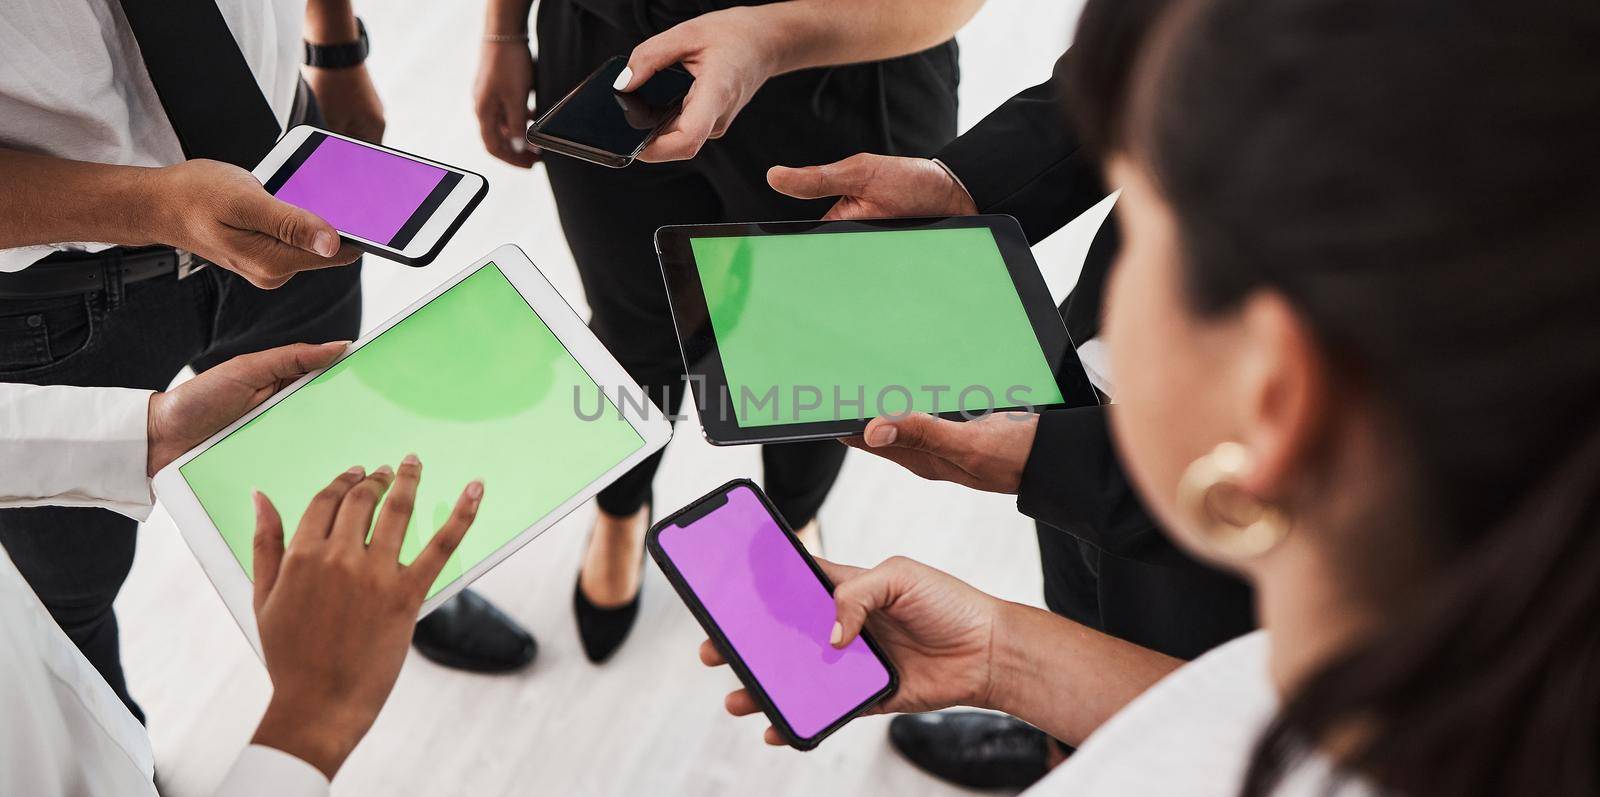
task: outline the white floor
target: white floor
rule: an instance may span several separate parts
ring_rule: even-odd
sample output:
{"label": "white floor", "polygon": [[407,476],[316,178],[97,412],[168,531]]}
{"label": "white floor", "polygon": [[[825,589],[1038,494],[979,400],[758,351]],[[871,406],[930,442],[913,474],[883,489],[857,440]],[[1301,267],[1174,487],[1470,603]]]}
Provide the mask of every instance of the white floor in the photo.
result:
{"label": "white floor", "polygon": [[[939,793],[947,788],[911,768],[888,749],[884,717],[856,721],[809,755],[763,745],[760,719],[735,720],[722,713],[722,695],[737,685],[730,673],[701,668],[694,651],[703,635],[654,567],[648,570],[639,625],[617,659],[596,669],[581,656],[570,612],[570,594],[591,510],[585,507],[478,582],[479,589],[535,632],[542,644],[539,659],[529,671],[500,677],[460,674],[411,656],[387,709],[334,784],[336,794],[796,794]],[[433,267],[417,270],[370,260],[366,272],[367,324],[388,317],[456,268],[507,241],[521,245],[576,306],[583,300],[542,171],[520,172],[482,153],[470,100],[480,21],[478,4],[393,0],[359,3],[375,44],[371,67],[388,107],[388,143],[483,172],[493,183],[487,200]],[[143,532],[136,565],[119,601],[129,682],[148,713],[163,783],[172,795],[206,795],[247,739],[269,695],[266,675],[163,512]],[[1032,528],[1009,499],[923,481],[877,460],[853,453],[823,513],[832,558],[865,565],[901,553],[940,566],[1006,598],[1038,602],[1041,588]],[[963,128],[1013,93],[1042,79],[1067,42],[1079,4],[1074,0],[993,0],[962,35]],[[677,506],[727,479],[760,470],[754,448],[712,448],[686,423],[669,448],[656,491],[662,508]],[[1038,257],[1055,292],[1063,295],[1073,280],[1104,206],[1037,248]]]}

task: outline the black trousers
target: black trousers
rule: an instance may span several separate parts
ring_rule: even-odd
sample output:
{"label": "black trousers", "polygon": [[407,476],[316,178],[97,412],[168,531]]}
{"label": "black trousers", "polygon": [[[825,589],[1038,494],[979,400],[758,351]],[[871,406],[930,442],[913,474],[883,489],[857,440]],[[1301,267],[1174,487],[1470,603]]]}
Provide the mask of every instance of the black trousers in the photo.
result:
{"label": "black trousers", "polygon": [[[760,90],[722,139],[710,142],[693,161],[668,164],[637,164],[618,171],[553,154],[545,159],[563,229],[579,270],[592,313],[590,328],[663,409],[674,413],[684,400],[683,364],[652,239],[657,227],[673,224],[818,218],[832,205],[830,201],[802,201],[782,196],[766,185],[765,172],[772,165],[812,165],[832,162],[862,151],[908,155],[929,155],[955,136],[957,68],[954,42],[918,54],[881,63],[795,73],[774,79]],[[634,3],[609,0],[543,0],[536,25],[539,48],[537,95],[541,107],[552,105],[610,56],[628,53],[639,41],[678,20],[666,12],[640,19]],[[812,520],[837,476],[846,448],[832,441],[764,446],[765,489],[790,523],[798,527]],[[599,507],[615,516],[634,513],[647,502],[658,459],[642,463],[598,495]]]}
{"label": "black trousers", "polygon": [[[0,361],[0,382],[163,390],[187,364],[200,372],[233,356],[291,343],[354,339],[359,331],[361,310],[360,263],[347,267],[301,273],[277,291],[261,291],[233,274],[213,266],[180,281],[175,275],[125,286],[116,284],[78,296],[35,300],[0,300],[0,319],[38,317],[39,323],[28,328],[42,337],[48,357]],[[120,659],[117,621],[112,604],[133,563],[137,523],[122,515],[99,509],[42,507],[0,510],[0,542],[56,621],[141,722],[144,716],[129,694]]]}

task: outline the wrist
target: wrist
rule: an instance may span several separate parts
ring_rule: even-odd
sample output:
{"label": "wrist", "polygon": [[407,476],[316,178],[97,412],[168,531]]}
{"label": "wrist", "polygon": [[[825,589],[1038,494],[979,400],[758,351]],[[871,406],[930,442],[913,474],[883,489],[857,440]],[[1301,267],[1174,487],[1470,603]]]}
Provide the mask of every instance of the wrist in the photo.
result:
{"label": "wrist", "polygon": [[331,704],[322,701],[322,710],[307,710],[304,701],[282,698],[275,694],[250,742],[279,750],[309,763],[331,781],[365,732],[365,727],[326,709]]}
{"label": "wrist", "polygon": [[715,11],[696,19],[695,23],[713,25],[719,20],[735,30],[732,34],[720,33],[715,37],[726,41],[741,41],[753,56],[750,66],[758,87],[772,77],[805,68],[800,55],[807,47],[800,39],[804,36],[803,23],[795,23],[793,14],[785,13],[785,3],[751,6],[736,6]]}
{"label": "wrist", "polygon": [[525,42],[529,32],[529,19],[531,15],[531,0],[502,0],[488,3],[485,20],[484,33],[485,37],[521,37]]}
{"label": "wrist", "polygon": [[930,158],[931,162],[939,169],[947,181],[946,193],[950,207],[960,209],[955,215],[974,215],[979,212],[974,199],[957,174],[944,162],[938,158]]}
{"label": "wrist", "polygon": [[1037,675],[1030,658],[1025,628],[1030,615],[1039,610],[1009,601],[1001,601],[993,619],[987,689],[974,704],[978,707],[1001,711],[1014,716],[1022,716],[1028,713],[1026,693],[1027,687]]}
{"label": "wrist", "polygon": [[114,168],[96,191],[104,199],[96,215],[111,225],[110,234],[103,240],[123,246],[143,246],[160,244],[182,246],[181,227],[169,211],[172,195],[166,187],[172,167],[119,167]]}

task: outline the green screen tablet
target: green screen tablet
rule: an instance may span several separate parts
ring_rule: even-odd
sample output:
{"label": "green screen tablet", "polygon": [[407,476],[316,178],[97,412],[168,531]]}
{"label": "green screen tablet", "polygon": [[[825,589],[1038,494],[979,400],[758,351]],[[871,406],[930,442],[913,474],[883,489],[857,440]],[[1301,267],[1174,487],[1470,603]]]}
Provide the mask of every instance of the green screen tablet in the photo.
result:
{"label": "green screen tablet", "polygon": [[179,521],[188,536],[221,538],[238,574],[251,574],[254,525],[251,489],[263,491],[280,510],[289,536],[312,496],[350,466],[396,466],[407,452],[416,452],[423,464],[423,476],[400,558],[409,563],[443,523],[461,490],[471,479],[484,478],[487,492],[476,522],[430,591],[430,597],[549,523],[667,440],[664,421],[627,416],[618,409],[615,389],[627,380],[622,371],[537,271],[514,248],[477,267],[375,335],[361,341],[339,361],[175,465],[179,486],[168,476],[163,501],[181,485],[209,523]]}
{"label": "green screen tablet", "polygon": [[959,221],[800,223],[663,228],[657,237],[688,371],[700,379],[701,418],[714,442],[747,442],[854,434],[872,417],[910,412],[970,416],[1006,409],[1046,408],[1094,401],[1055,309],[1015,224],[1009,217],[973,217]]}

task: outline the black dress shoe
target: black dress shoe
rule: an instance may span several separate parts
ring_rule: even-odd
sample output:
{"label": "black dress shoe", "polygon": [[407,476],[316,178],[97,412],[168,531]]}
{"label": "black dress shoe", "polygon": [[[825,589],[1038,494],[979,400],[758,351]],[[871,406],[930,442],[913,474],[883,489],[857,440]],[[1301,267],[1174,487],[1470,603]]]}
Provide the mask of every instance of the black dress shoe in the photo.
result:
{"label": "black dress shoe", "polygon": [[472,590],[464,590],[416,624],[412,643],[426,658],[447,667],[478,672],[504,672],[519,669],[533,662],[538,647],[532,636],[512,619]]}
{"label": "black dress shoe", "polygon": [[900,715],[891,720],[890,738],[894,748],[920,769],[949,782],[974,789],[1020,789],[1032,785],[1048,772],[1048,745],[1052,743],[1045,733],[1017,719],[1004,715],[972,711],[944,711],[932,713]]}
{"label": "black dress shoe", "polygon": [[[575,586],[573,605],[577,628],[582,646],[587,657],[594,664],[604,663],[619,649],[631,631],[638,614],[642,592],[643,580],[642,575],[644,562],[641,558],[639,588],[634,597],[627,603],[618,607],[604,608],[596,605],[583,593],[581,569]],[[653,525],[653,510],[647,514],[646,529]]]}

